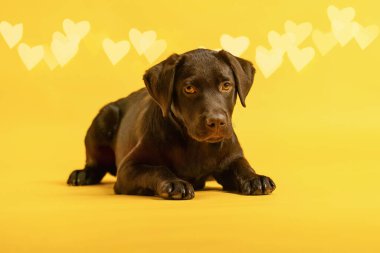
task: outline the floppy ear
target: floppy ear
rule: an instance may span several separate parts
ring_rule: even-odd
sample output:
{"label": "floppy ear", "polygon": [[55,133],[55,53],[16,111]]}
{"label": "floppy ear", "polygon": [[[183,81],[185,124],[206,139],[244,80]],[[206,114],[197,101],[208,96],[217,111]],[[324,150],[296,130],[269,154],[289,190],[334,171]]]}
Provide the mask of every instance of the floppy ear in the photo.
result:
{"label": "floppy ear", "polygon": [[241,103],[245,108],[245,99],[249,92],[252,86],[254,80],[255,70],[251,62],[238,57],[234,56],[230,53],[224,50],[222,50],[217,53],[222,57],[222,59],[232,68],[238,93]]}
{"label": "floppy ear", "polygon": [[143,77],[146,87],[153,99],[157,102],[161,109],[164,117],[168,115],[170,107],[172,101],[172,97],[176,67],[180,60],[181,56],[177,54],[173,54],[165,60],[152,67],[146,71]]}

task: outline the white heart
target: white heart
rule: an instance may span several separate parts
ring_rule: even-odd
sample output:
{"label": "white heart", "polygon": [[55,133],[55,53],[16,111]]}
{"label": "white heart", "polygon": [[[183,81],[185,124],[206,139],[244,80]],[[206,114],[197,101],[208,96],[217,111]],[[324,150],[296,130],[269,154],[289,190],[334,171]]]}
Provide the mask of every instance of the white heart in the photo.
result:
{"label": "white heart", "polygon": [[332,32],[335,37],[341,46],[344,46],[353,38],[354,34],[354,29],[352,20],[353,20],[356,14],[355,9],[351,7],[348,7],[343,9],[339,9],[332,5],[330,6],[329,6],[327,10],[328,16],[331,22],[331,26]]}
{"label": "white heart", "polygon": [[80,38],[77,36],[75,36],[71,38],[70,39],[61,33],[56,31],[53,35],[53,39],[51,45],[51,50],[61,67],[62,67],[68,63],[76,54],[78,50],[78,46]]}
{"label": "white heart", "polygon": [[280,49],[282,52],[283,53],[287,51],[290,48],[296,45],[296,35],[292,33],[286,33],[282,35],[281,35],[275,31],[270,31],[268,34],[268,39],[269,43],[272,47],[273,48]]}
{"label": "white heart", "polygon": [[223,49],[227,51],[236,56],[240,56],[244,51],[246,51],[250,43],[249,38],[248,38],[244,36],[237,37],[235,38],[227,34],[223,34],[220,38],[220,42]]}
{"label": "white heart", "polygon": [[361,26],[359,23],[355,22],[353,23],[354,29],[354,37],[360,48],[363,50],[366,48],[375,40],[379,33],[379,27],[375,25],[371,25],[366,27]]}
{"label": "white heart", "polygon": [[318,30],[314,30],[313,34],[312,35],[313,42],[314,42],[320,52],[323,56],[327,54],[338,42],[332,32],[326,33],[322,33],[322,32]]}
{"label": "white heart", "polygon": [[129,38],[132,44],[135,48],[138,54],[141,55],[150,47],[152,46],[155,41],[157,36],[155,31],[148,31],[141,33],[138,29],[134,28],[132,28],[129,33]]}
{"label": "white heart", "polygon": [[298,72],[302,70],[313,58],[315,54],[315,50],[311,47],[308,47],[300,49],[296,47],[294,47],[287,51],[289,59],[295,68]]}
{"label": "white heart", "polygon": [[87,35],[90,30],[90,23],[87,21],[83,21],[76,23],[69,19],[65,19],[63,22],[63,29],[65,33],[69,39],[73,39],[77,37],[81,40]]}
{"label": "white heart", "polygon": [[284,25],[285,31],[286,33],[290,33],[293,34],[296,39],[296,43],[297,47],[299,45],[311,34],[312,30],[312,24],[307,22],[302,23],[297,25],[296,23],[290,20],[287,20]]}
{"label": "white heart", "polygon": [[18,24],[14,25],[14,26],[9,23],[5,21],[2,21],[0,24],[0,32],[2,35],[5,41],[10,48],[13,48],[21,40],[23,33],[23,24]]}
{"label": "white heart", "polygon": [[25,65],[28,70],[32,69],[43,59],[44,55],[44,51],[43,46],[39,45],[40,46],[31,47],[25,43],[21,43],[18,47],[18,52],[20,57],[22,61]]}
{"label": "white heart", "polygon": [[165,40],[156,40],[144,53],[144,55],[149,62],[152,63],[159,58],[162,53],[166,50],[167,46],[167,44]]}
{"label": "white heart", "polygon": [[107,38],[103,40],[103,49],[113,65],[115,65],[128,53],[130,48],[130,44],[129,42],[124,40],[124,41],[115,42],[108,38]]}
{"label": "white heart", "polygon": [[356,14],[356,13],[355,9],[351,7],[347,7],[343,9],[339,9],[335,6],[334,5],[330,5],[327,9],[327,13],[329,18],[331,22],[335,20],[339,20],[345,22],[351,22],[354,18]]}
{"label": "white heart", "polygon": [[271,50],[269,50],[259,45],[256,49],[256,55],[255,59],[258,66],[265,78],[267,78],[273,74],[281,65],[283,61],[283,52],[280,48],[275,48]]}

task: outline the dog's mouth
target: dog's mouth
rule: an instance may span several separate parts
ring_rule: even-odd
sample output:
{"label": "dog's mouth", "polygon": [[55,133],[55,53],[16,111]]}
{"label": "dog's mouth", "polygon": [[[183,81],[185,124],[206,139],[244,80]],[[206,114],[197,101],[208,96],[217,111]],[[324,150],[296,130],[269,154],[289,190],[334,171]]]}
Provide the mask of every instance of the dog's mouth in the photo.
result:
{"label": "dog's mouth", "polygon": [[214,137],[210,137],[206,139],[205,138],[205,142],[212,143],[216,143],[220,142],[224,140],[224,137],[220,136],[212,136]]}
{"label": "dog's mouth", "polygon": [[192,138],[199,142],[214,143],[218,143],[224,141],[226,139],[228,139],[232,136],[222,135],[217,135],[203,136],[203,137],[195,135],[190,135]]}

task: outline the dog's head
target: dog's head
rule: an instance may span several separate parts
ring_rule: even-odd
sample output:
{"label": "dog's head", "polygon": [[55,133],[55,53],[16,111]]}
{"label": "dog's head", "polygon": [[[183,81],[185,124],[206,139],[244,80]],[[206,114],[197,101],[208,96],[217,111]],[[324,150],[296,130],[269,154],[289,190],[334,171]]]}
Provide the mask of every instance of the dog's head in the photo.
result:
{"label": "dog's head", "polygon": [[223,50],[219,52],[205,49],[198,49],[179,55],[175,53],[160,63],[147,70],[143,78],[146,86],[150,94],[153,98],[160,106],[164,117],[167,117],[171,114],[182,123],[190,137],[198,141],[214,143],[230,138],[233,134],[231,119],[232,113],[238,95],[243,106],[245,106],[245,99],[252,85],[254,77],[255,70],[251,62],[234,56]]}

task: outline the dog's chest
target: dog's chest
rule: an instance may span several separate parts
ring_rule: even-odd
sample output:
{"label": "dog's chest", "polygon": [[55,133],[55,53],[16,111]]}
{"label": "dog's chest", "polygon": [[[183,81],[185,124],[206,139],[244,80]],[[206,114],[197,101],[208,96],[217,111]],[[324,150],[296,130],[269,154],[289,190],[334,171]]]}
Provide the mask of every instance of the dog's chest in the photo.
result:
{"label": "dog's chest", "polygon": [[208,147],[186,146],[187,147],[176,148],[171,152],[170,156],[172,170],[179,176],[183,178],[196,179],[206,177],[217,171],[221,169],[221,162],[225,156],[224,150],[218,147]]}

